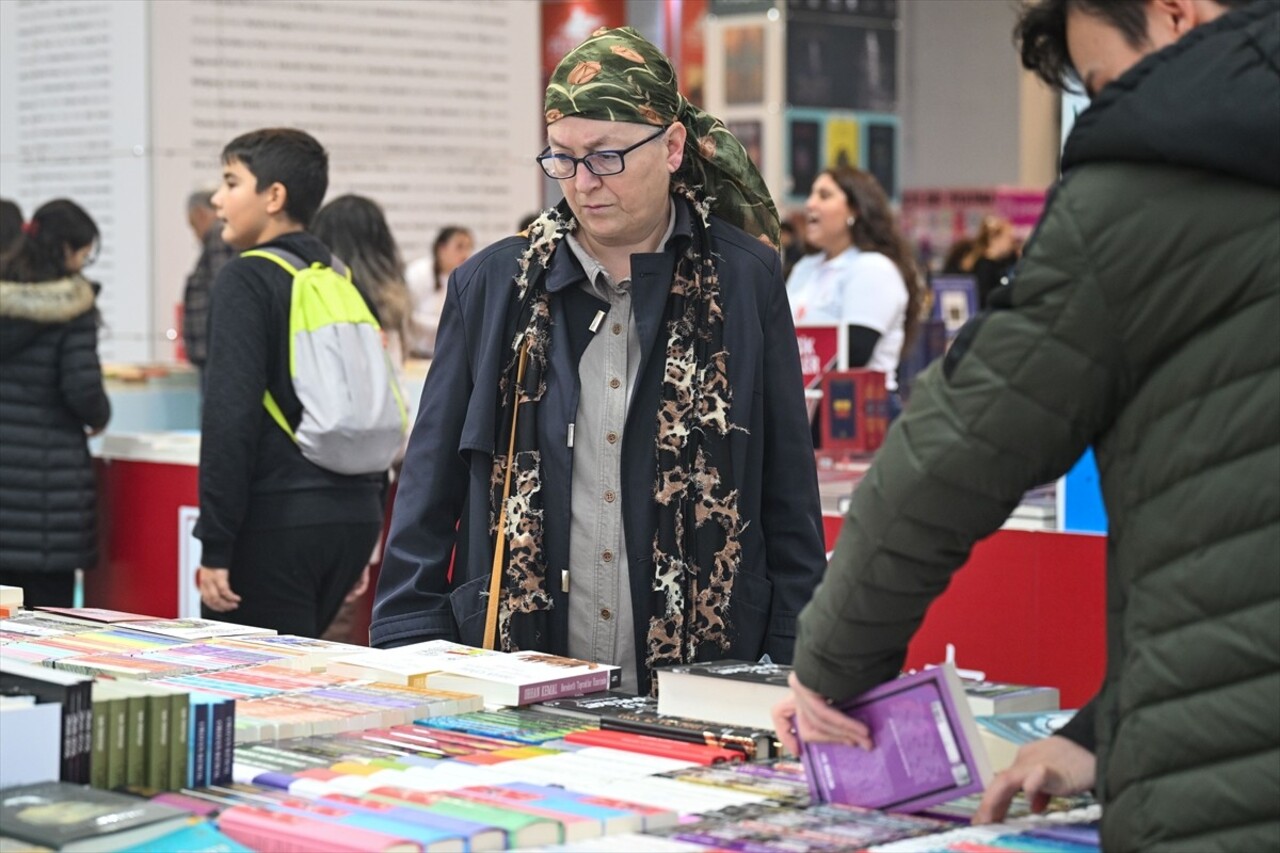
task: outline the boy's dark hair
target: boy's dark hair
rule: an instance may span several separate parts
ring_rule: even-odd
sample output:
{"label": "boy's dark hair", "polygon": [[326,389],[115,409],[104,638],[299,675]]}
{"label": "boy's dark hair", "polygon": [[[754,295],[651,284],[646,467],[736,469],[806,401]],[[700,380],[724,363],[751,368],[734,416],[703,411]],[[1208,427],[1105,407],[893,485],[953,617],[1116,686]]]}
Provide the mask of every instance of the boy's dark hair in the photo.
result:
{"label": "boy's dark hair", "polygon": [[7,253],[16,243],[22,232],[23,217],[19,206],[14,202],[8,199],[0,199],[0,255]]}
{"label": "boy's dark hair", "polygon": [[287,192],[285,212],[291,219],[305,228],[310,224],[326,193],[328,182],[328,154],[316,139],[304,131],[288,128],[267,128],[246,133],[231,141],[223,150],[221,159],[224,164],[239,162],[256,178],[256,192],[263,192],[276,182],[282,184]]}
{"label": "boy's dark hair", "polygon": [[[1131,47],[1140,48],[1148,43],[1146,3],[1139,0],[1025,0],[1014,31],[1014,41],[1019,49],[1023,66],[1036,74],[1050,86],[1068,91],[1083,92],[1077,72],[1072,63],[1067,46],[1066,23],[1069,11],[1077,11],[1094,17],[1120,32]],[[1233,8],[1247,5],[1254,0],[1215,0],[1220,5]]]}
{"label": "boy's dark hair", "polygon": [[99,240],[99,230],[90,215],[74,202],[62,198],[48,202],[37,209],[11,250],[0,256],[0,278],[11,281],[31,283],[53,281],[67,276],[67,250],[78,251]]}

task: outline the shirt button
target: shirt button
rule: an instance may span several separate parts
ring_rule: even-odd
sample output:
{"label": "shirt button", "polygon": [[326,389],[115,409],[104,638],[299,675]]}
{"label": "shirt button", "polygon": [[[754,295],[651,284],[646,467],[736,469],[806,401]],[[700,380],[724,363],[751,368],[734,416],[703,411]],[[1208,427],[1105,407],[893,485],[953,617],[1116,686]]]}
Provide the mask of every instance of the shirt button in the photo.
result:
{"label": "shirt button", "polygon": [[605,608],[600,611],[600,615],[601,619],[607,621],[612,618],[612,614],[609,609]]}
{"label": "shirt button", "polygon": [[615,389],[619,388],[621,383],[618,378],[615,377],[610,379],[609,384],[610,388]]}
{"label": "shirt button", "polygon": [[609,503],[615,502],[616,497],[615,491],[609,490],[604,493],[604,500]]}
{"label": "shirt button", "polygon": [[606,439],[608,443],[612,444],[617,442],[618,438],[618,434],[615,432],[610,432],[606,434]]}
{"label": "shirt button", "polygon": [[615,335],[620,335],[622,330],[622,325],[619,323],[613,323],[611,329],[612,333]]}
{"label": "shirt button", "polygon": [[606,549],[602,554],[602,558],[604,562],[612,562],[614,556],[612,551]]}

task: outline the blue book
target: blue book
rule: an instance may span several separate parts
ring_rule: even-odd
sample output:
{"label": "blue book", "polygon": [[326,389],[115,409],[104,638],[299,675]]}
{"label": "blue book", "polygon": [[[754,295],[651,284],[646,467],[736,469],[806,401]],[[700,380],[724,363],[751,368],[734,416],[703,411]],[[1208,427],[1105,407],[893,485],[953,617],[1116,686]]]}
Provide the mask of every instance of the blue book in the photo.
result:
{"label": "blue book", "polygon": [[211,822],[203,821],[136,846],[123,849],[118,853],[154,853],[159,850],[168,853],[252,853],[251,849],[239,843],[220,832]]}

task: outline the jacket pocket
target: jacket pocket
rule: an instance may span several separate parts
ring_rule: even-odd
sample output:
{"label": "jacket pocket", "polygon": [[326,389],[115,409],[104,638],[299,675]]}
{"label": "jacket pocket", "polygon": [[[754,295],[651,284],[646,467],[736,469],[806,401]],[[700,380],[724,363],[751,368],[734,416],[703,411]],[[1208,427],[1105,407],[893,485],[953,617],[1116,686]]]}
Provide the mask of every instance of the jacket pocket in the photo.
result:
{"label": "jacket pocket", "polygon": [[731,616],[734,637],[732,657],[742,659],[757,660],[763,652],[764,638],[768,635],[773,583],[765,576],[740,571],[735,578],[731,608]]}
{"label": "jacket pocket", "polygon": [[488,574],[465,583],[450,592],[449,601],[455,622],[460,643],[477,647],[482,646],[487,605],[487,596],[483,595],[487,590]]}

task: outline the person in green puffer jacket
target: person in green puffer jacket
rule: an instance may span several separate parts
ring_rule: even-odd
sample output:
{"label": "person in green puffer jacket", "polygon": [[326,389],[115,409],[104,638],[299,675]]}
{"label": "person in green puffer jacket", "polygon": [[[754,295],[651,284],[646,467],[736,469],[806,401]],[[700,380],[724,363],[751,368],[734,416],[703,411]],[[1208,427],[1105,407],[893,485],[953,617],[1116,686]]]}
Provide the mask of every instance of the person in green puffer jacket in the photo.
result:
{"label": "person in green puffer jacket", "polygon": [[792,697],[774,709],[779,735],[794,748],[796,728],[804,739],[867,743],[867,729],[826,706],[898,675],[912,634],[976,542],[999,528],[1027,488],[1063,475],[1089,446],[1096,451],[1108,517],[1108,670],[1099,694],[1060,735],[1026,748],[989,789],[978,819],[1000,819],[1017,789],[1037,796],[1095,789],[1104,805],[1101,840],[1106,850],[1280,850],[1280,2],[1050,0],[1025,9],[1019,26],[1024,64],[1055,85],[1078,79],[1094,100],[1077,121],[1063,153],[1063,173],[1012,281],[919,379],[909,405],[855,494],[825,578],[799,619]]}

